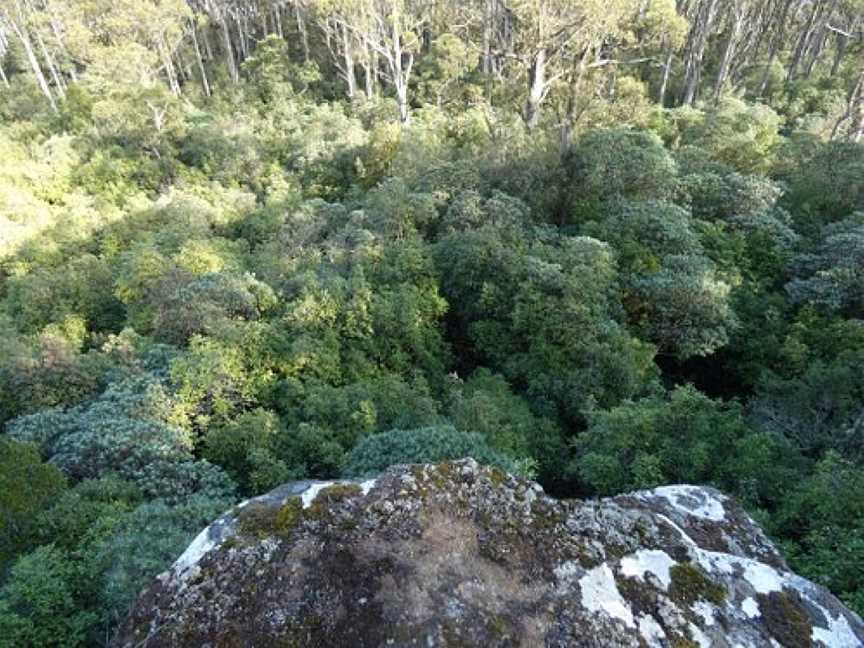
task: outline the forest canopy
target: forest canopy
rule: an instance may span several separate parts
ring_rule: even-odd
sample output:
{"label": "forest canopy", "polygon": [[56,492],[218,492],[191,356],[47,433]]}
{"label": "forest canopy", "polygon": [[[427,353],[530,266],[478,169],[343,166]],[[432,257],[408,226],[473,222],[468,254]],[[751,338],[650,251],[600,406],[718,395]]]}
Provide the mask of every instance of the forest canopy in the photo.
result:
{"label": "forest canopy", "polygon": [[2,0],[0,18],[0,646],[104,646],[140,589],[173,561],[202,527],[231,505],[293,479],[366,476],[398,462],[435,462],[467,456],[537,480],[556,497],[590,497],[683,482],[714,485],[741,501],[783,550],[792,567],[864,613],[864,3],[860,0],[603,0]]}

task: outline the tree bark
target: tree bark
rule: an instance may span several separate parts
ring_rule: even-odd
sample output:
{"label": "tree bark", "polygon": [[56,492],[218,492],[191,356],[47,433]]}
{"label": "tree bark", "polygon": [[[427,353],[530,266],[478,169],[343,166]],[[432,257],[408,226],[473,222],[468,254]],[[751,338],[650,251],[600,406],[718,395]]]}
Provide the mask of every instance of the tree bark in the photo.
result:
{"label": "tree bark", "polygon": [[786,28],[790,10],[795,0],[785,0],[781,6],[782,6],[777,23],[780,27],[773,35],[770,41],[768,58],[757,95],[759,97],[763,97],[767,88],[770,78],[771,67],[776,59],[778,51],[784,40],[787,29]]}
{"label": "tree bark", "polygon": [[302,46],[304,61],[308,63],[310,59],[310,49],[307,30],[305,20],[302,14],[299,0],[295,0],[294,4],[295,14],[295,19]]}
{"label": "tree bark", "polygon": [[666,96],[671,75],[671,71],[674,55],[672,48],[669,48],[667,54],[663,67],[663,71],[661,83],[658,95],[658,102],[661,107],[665,107]]}
{"label": "tree bark", "polygon": [[681,103],[685,105],[692,105],[697,98],[702,71],[704,55],[711,29],[713,25],[717,6],[717,0],[701,0],[697,5],[695,21],[689,35],[686,51],[685,80]]}
{"label": "tree bark", "polygon": [[352,37],[347,27],[343,24],[341,28],[344,74],[347,86],[347,95],[351,100],[355,97],[357,90],[357,82],[355,70],[355,64],[353,56],[353,48]]}
{"label": "tree bark", "polygon": [[197,34],[197,29],[193,21],[190,20],[190,28],[192,40],[203,91],[206,97],[211,97],[211,91],[206,71],[198,41]]}
{"label": "tree bark", "polygon": [[239,83],[239,73],[233,49],[229,25],[225,19],[221,17],[220,23],[223,41],[223,46],[225,50],[226,63],[228,67],[230,78],[234,84]]}
{"label": "tree bark", "polygon": [[61,99],[65,99],[65,84],[57,69],[56,65],[53,58],[46,47],[44,41],[39,33],[36,31],[36,39],[43,57],[43,59],[47,65],[55,86],[57,93]]}
{"label": "tree bark", "polygon": [[[11,28],[21,42],[30,65],[41,91],[48,100],[51,107],[54,112],[58,111],[57,105],[46,78],[37,57],[36,57],[31,39],[24,24],[19,24],[9,16],[8,21]],[[20,14],[20,5],[17,5]]]}
{"label": "tree bark", "polygon": [[538,125],[540,116],[540,107],[546,91],[546,50],[541,47],[535,54],[531,62],[528,77],[528,95],[523,110],[523,119],[528,130],[533,130]]}
{"label": "tree bark", "polygon": [[736,1],[731,10],[733,14],[731,20],[730,31],[715,81],[714,94],[714,98],[715,102],[719,100],[722,92],[723,86],[727,78],[739,41],[744,24],[746,13],[745,9],[741,3]]}
{"label": "tree bark", "polygon": [[396,15],[393,21],[391,36],[393,44],[393,51],[389,61],[391,67],[392,79],[395,88],[400,119],[401,123],[406,124],[410,121],[410,108],[408,100],[408,84],[414,60],[413,54],[409,54],[407,65],[403,61],[402,41],[400,28],[401,24]]}

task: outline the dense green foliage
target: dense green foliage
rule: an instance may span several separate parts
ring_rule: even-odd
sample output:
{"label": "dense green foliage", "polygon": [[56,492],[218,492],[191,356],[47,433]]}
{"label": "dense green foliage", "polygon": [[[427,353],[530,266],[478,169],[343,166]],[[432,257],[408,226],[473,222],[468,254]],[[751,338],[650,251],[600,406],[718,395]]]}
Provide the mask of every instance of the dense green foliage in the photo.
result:
{"label": "dense green foliage", "polygon": [[359,477],[377,474],[390,465],[410,463],[436,463],[466,457],[473,457],[479,462],[499,467],[510,472],[517,472],[517,467],[512,460],[492,450],[481,435],[475,432],[462,432],[450,426],[439,426],[408,430],[394,430],[367,436],[356,445],[348,456],[344,471],[347,476]]}
{"label": "dense green foliage", "polygon": [[[303,3],[309,49],[278,1],[280,39],[273,20],[236,48],[217,43],[226,25],[192,23],[185,3],[123,0],[115,7],[89,2],[34,2],[33,7],[68,8],[55,19],[74,28],[50,41],[38,62],[66,40],[56,80],[36,86],[22,38],[1,40],[0,137],[0,646],[102,645],[140,588],[173,561],[200,528],[233,503],[293,479],[367,475],[395,462],[438,461],[466,455],[537,479],[556,496],[594,496],[677,482],[710,483],[739,498],[782,546],[792,565],[864,612],[864,148],[854,130],[858,42],[851,38],[838,62],[815,60],[806,76],[781,77],[794,52],[781,43],[773,59],[734,69],[736,81],[699,86],[705,101],[652,102],[664,81],[656,67],[603,61],[568,77],[561,57],[540,106],[532,104],[526,71],[480,62],[468,35],[435,32],[405,43],[415,71],[409,79],[385,61],[385,34],[377,70],[358,49],[353,71],[371,70],[368,91],[343,95],[348,78],[326,10],[350,12],[351,3]],[[615,42],[641,53],[682,48],[687,24],[665,0],[634,18],[623,1],[606,2],[589,43],[567,41],[561,51],[601,54]],[[703,53],[706,69],[720,68],[728,33],[720,30]],[[521,25],[534,24],[539,3],[513,2]],[[25,21],[35,36],[50,22],[36,9]],[[0,7],[0,36],[23,16]],[[193,35],[211,50],[194,68]],[[524,55],[538,45],[523,35],[510,44]],[[685,93],[687,79],[675,72],[668,92]],[[129,27],[155,24],[167,25],[162,36]]]}

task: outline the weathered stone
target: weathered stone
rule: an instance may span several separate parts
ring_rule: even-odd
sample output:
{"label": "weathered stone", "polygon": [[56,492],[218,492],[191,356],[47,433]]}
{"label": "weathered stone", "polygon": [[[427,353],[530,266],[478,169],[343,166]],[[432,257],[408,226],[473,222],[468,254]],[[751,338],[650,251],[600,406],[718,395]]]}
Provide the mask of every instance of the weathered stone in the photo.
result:
{"label": "weathered stone", "polygon": [[114,646],[268,646],[353,647],[394,646],[661,647],[864,646],[864,623],[825,590],[789,572],[781,556],[756,525],[734,502],[712,489],[686,486],[670,487],[597,501],[559,501],[545,496],[537,485],[466,460],[437,466],[396,466],[373,482],[292,483],[237,507],[205,529],[173,567],[143,593],[115,641]]}

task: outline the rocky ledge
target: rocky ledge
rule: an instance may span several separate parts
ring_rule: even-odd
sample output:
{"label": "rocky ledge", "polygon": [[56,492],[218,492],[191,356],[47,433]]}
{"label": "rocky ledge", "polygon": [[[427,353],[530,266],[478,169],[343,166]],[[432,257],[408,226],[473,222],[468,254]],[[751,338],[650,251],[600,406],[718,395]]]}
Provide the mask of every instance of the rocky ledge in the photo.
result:
{"label": "rocky ledge", "polygon": [[292,483],[236,507],[203,531],[171,568],[144,591],[115,641],[115,646],[305,647],[444,646],[649,647],[855,647],[864,645],[863,621],[825,590],[790,572],[776,549],[737,504],[712,489],[689,486],[673,486],[596,501],[561,501],[546,496],[540,486],[468,460],[439,465],[396,466],[371,482]]}

